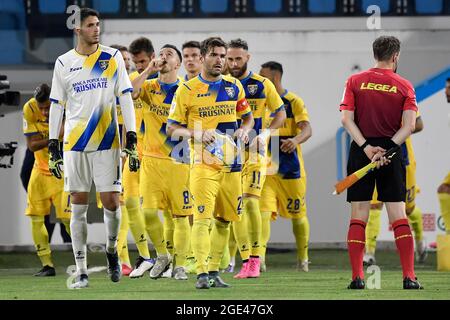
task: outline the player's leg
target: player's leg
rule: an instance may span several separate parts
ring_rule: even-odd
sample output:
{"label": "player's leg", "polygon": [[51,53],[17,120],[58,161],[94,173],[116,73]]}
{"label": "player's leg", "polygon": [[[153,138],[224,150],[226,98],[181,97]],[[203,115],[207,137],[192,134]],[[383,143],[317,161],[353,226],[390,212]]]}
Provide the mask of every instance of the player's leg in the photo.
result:
{"label": "player's leg", "polygon": [[174,254],[174,236],[175,226],[174,221],[172,217],[172,213],[168,210],[166,208],[163,212],[163,222],[164,238],[166,243],[166,247],[170,255],[173,256]]}
{"label": "player's leg", "polygon": [[189,189],[189,164],[178,164],[168,160],[167,170],[171,172],[178,179],[168,179],[167,183],[169,187],[168,190],[168,196],[171,209],[173,216],[172,220],[174,225],[173,239],[174,255],[173,276],[175,280],[188,280],[185,269],[186,259],[189,253],[190,245],[191,230],[189,221],[189,217],[193,212],[193,201]]}
{"label": "player's leg", "polygon": [[230,233],[228,245],[229,257],[230,255],[229,263],[226,271],[231,273],[234,272],[234,268],[236,264],[236,255],[238,251],[238,247],[237,242],[234,235],[234,228],[233,223],[230,227]]}
{"label": "player's leg", "polygon": [[142,207],[145,223],[145,227],[148,235],[153,244],[157,254],[157,257],[155,263],[150,271],[150,277],[154,279],[159,278],[170,265],[171,259],[165,243],[163,226],[158,213],[164,198],[164,194],[166,187],[163,182],[165,181],[164,173],[162,170],[163,166],[161,163],[160,159],[144,156],[142,160],[140,171],[140,193],[143,200]]}
{"label": "player's leg", "polygon": [[[192,243],[190,240],[188,254],[186,264],[186,271],[189,273],[196,273],[195,260],[194,253],[192,247]],[[188,217],[190,226],[190,232],[192,235],[193,216],[193,214]]]}
{"label": "player's leg", "polygon": [[[125,205],[127,209],[129,221],[129,226],[139,254],[135,264],[134,269],[130,275],[131,278],[140,277],[153,266],[153,262],[150,258],[150,254],[148,246],[144,217],[140,205],[139,190],[140,176],[140,172],[130,172],[128,164],[128,159],[126,159],[123,171],[123,181]],[[140,265],[145,261],[144,265]]]}
{"label": "player's leg", "polygon": [[376,263],[375,257],[376,245],[378,236],[380,231],[381,219],[381,212],[383,207],[383,203],[377,200],[378,194],[375,187],[372,199],[366,229],[366,242],[365,253],[363,259],[363,263],[365,266],[372,265]]}
{"label": "player's leg", "polygon": [[261,214],[262,227],[261,240],[261,265],[260,269],[262,273],[266,271],[266,251],[268,242],[270,238],[271,221],[273,213],[277,214],[278,208],[277,192],[279,193],[281,186],[279,186],[279,179],[275,176],[271,175],[266,177],[261,196],[260,204]]}
{"label": "player's leg", "polygon": [[450,172],[449,172],[444,181],[439,187],[437,191],[440,205],[441,213],[442,218],[443,218],[446,231],[447,234],[450,234]]}
{"label": "player's leg", "polygon": [[297,179],[283,179],[278,176],[272,178],[278,182],[277,195],[280,205],[279,211],[280,215],[291,220],[293,233],[296,241],[297,253],[297,270],[301,270],[307,272],[309,271],[308,248],[310,231],[309,233],[309,221],[307,217],[307,208],[305,199],[306,191],[306,177],[302,177]]}
{"label": "player's leg", "polygon": [[[211,233],[211,258],[208,269],[211,286],[225,288],[230,286],[219,277],[219,267],[221,258],[225,248],[229,241],[230,227],[231,221],[238,221],[242,215],[243,205],[242,195],[241,174],[240,172],[232,172],[228,173],[223,173],[221,178],[220,189],[217,196],[217,200],[215,208],[215,215],[216,219],[213,223],[213,227]],[[259,264],[258,266],[258,274],[259,272]]]}
{"label": "player's leg", "polygon": [[83,152],[67,151],[64,154],[64,167],[65,171],[64,184],[64,191],[70,192],[71,204],[71,217],[70,226],[73,252],[77,269],[78,278],[71,286],[71,288],[83,288],[88,286],[87,263],[87,248],[86,244],[87,238],[87,223],[88,195],[90,191],[92,182],[92,173],[87,154]]}
{"label": "player's leg", "polygon": [[120,152],[118,149],[105,150],[94,152],[89,155],[91,158],[94,176],[94,182],[97,190],[100,194],[100,197],[103,204],[104,220],[106,231],[106,253],[108,264],[108,271],[111,281],[116,282],[120,280],[121,273],[117,250],[117,241],[120,225],[121,216],[120,199],[120,194],[122,190],[121,180],[122,176]]}
{"label": "player's leg", "polygon": [[262,226],[260,206],[260,201],[261,193],[266,177],[266,168],[263,164],[263,157],[258,154],[256,163],[251,163],[252,159],[250,158],[246,165],[243,178],[243,196],[244,214],[246,217],[248,229],[249,242],[251,247],[250,251],[249,268],[259,271],[253,273],[252,277],[259,277],[261,242],[261,232]]}
{"label": "player's leg", "polygon": [[121,199],[120,203],[121,209],[121,219],[118,237],[117,244],[119,260],[121,261],[122,275],[127,276],[131,273],[132,270],[129,255],[127,243],[127,237],[129,229],[129,224],[128,213],[126,207]]}
{"label": "player's leg", "polygon": [[217,171],[197,166],[191,168],[189,185],[194,201],[194,220],[191,235],[191,243],[196,262],[197,281],[196,286],[197,289],[206,289],[210,288],[208,274],[208,259],[210,254],[211,240],[209,229],[215,207],[216,197],[218,193],[220,184],[220,180],[222,173]]}

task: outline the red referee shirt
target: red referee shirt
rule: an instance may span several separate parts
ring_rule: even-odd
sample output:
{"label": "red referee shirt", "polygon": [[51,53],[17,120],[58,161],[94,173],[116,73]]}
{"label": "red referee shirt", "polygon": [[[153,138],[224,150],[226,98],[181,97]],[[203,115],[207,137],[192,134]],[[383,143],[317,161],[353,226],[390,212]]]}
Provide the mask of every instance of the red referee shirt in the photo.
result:
{"label": "red referee shirt", "polygon": [[410,82],[389,69],[370,68],[372,69],[353,75],[348,78],[344,92],[343,99],[340,105],[340,110],[347,110],[354,111],[355,115],[354,119],[356,124],[365,138],[387,137],[391,138],[401,128],[402,114],[403,110],[413,110],[417,112],[417,107],[414,89]]}

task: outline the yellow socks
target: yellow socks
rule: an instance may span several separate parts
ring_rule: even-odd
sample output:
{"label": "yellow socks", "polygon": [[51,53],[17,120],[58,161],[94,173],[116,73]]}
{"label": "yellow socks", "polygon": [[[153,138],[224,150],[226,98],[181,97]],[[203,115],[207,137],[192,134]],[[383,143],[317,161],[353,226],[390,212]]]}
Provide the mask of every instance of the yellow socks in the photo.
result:
{"label": "yellow socks", "polygon": [[416,205],[414,209],[408,217],[409,224],[410,224],[414,232],[414,236],[416,241],[420,241],[423,240],[423,225],[422,212],[420,208]]}
{"label": "yellow socks", "polygon": [[438,193],[439,203],[440,201],[441,214],[442,218],[443,218],[447,234],[450,234],[450,194],[446,193]]}
{"label": "yellow socks", "polygon": [[234,237],[236,241],[242,260],[248,260],[250,256],[250,242],[248,228],[248,220],[247,213],[244,209],[244,211],[241,215],[241,220],[232,222],[233,225]]}
{"label": "yellow socks", "polygon": [[37,254],[43,266],[47,265],[52,267],[54,266],[51,259],[51,252],[49,242],[48,232],[45,226],[44,219],[46,218],[43,216],[30,216],[31,220],[32,233],[32,237],[34,242]]}
{"label": "yellow socks", "polygon": [[260,200],[257,198],[248,197],[250,198],[244,198],[243,202],[245,207],[245,214],[247,215],[248,233],[251,246],[251,250],[250,255],[253,256],[260,256],[261,246],[261,235],[262,221],[259,203]]}
{"label": "yellow socks", "polygon": [[145,221],[146,230],[153,244],[158,255],[167,255],[168,253],[165,243],[163,233],[163,225],[160,220],[158,214],[158,209],[143,209]]}
{"label": "yellow socks", "polygon": [[371,209],[369,212],[368,222],[367,223],[365,231],[366,233],[366,247],[365,249],[367,254],[375,255],[377,237],[378,237],[380,231],[381,219],[381,209]]}
{"label": "yellow socks", "polygon": [[262,226],[261,231],[262,229],[261,238],[261,257],[265,257],[267,246],[267,244],[270,238],[271,224],[270,226],[272,213],[270,212],[262,212],[261,214]]}
{"label": "yellow socks", "polygon": [[297,249],[297,255],[298,261],[308,261],[308,254],[309,232],[309,222],[307,216],[305,216],[299,219],[292,219],[292,223],[293,231],[296,241]]}
{"label": "yellow socks", "polygon": [[211,272],[219,271],[219,267],[224,251],[226,245],[229,239],[230,227],[230,222],[222,222],[215,219],[213,226],[210,237],[211,237],[211,246],[210,253],[211,259],[208,266],[208,271]]}
{"label": "yellow socks", "polygon": [[118,255],[121,262],[122,263],[127,264],[128,266],[132,266],[131,265],[128,252],[127,242],[127,238],[129,227],[128,213],[127,212],[126,206],[122,205],[121,206],[121,221],[118,235],[117,246]]}
{"label": "yellow socks", "polygon": [[211,243],[209,231],[210,219],[200,219],[196,221],[195,219],[192,227],[191,240],[192,247],[196,261],[196,268],[197,274],[201,274],[208,273],[208,259],[210,251]]}
{"label": "yellow socks", "polygon": [[190,244],[190,237],[191,233],[189,221],[188,216],[182,217],[173,218],[174,229],[173,236],[173,241],[175,249],[175,267],[182,266],[186,265],[186,259],[189,252]]}
{"label": "yellow socks", "polygon": [[146,224],[144,220],[144,217],[140,209],[139,198],[137,197],[126,198],[125,202],[128,214],[129,224],[129,229],[130,229],[136,244],[140,256],[146,259],[150,259],[150,253],[148,247],[147,239],[146,234]]}
{"label": "yellow socks", "polygon": [[173,256],[174,252],[174,231],[175,227],[174,222],[172,218],[172,214],[166,210],[166,211],[163,212],[164,221],[163,219],[164,238],[166,243],[166,247],[170,254]]}

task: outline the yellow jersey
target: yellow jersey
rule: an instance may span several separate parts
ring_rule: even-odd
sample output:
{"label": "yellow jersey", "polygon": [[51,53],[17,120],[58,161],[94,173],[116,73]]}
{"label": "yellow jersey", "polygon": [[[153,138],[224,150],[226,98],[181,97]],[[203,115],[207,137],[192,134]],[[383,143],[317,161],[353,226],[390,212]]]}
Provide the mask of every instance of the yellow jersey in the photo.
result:
{"label": "yellow jersey", "polygon": [[[30,136],[40,134],[44,139],[48,139],[49,135],[49,126],[48,119],[41,112],[38,107],[37,102],[35,98],[31,98],[23,107],[23,131],[26,136]],[[34,153],[35,158],[34,167],[42,173],[46,175],[51,175],[48,166],[49,155],[47,146],[44,148],[39,150]]]}
{"label": "yellow jersey", "polygon": [[[209,167],[213,169],[230,172],[241,171],[242,165],[240,151],[235,155],[230,156],[228,153],[230,149],[239,149],[239,141],[234,141],[233,136],[238,127],[237,119],[240,117],[245,117],[251,114],[251,109],[245,97],[245,92],[239,80],[229,76],[223,76],[220,80],[213,82],[204,79],[200,75],[180,85],[176,92],[170,110],[168,122],[187,126],[187,128],[195,130],[215,129],[218,136],[228,135],[228,139],[216,139],[216,144],[212,147],[206,148],[202,147],[201,151],[194,147],[194,165],[199,165]],[[235,142],[237,148],[228,148],[230,139]],[[228,162],[223,160],[233,158],[233,161]]]}
{"label": "yellow jersey", "polygon": [[[299,134],[300,130],[297,125],[300,121],[309,121],[309,116],[303,100],[300,97],[289,91],[285,90],[285,92],[281,95],[286,113],[286,120],[281,128],[280,128],[270,137],[269,146],[270,161],[267,174],[269,175],[278,174],[284,179],[297,179],[306,175],[304,167],[302,154],[300,145],[298,145],[295,151],[291,153],[286,153],[281,150],[281,140],[292,138]],[[278,155],[274,154],[272,148],[276,148]],[[268,118],[269,121],[274,116],[274,112]]]}
{"label": "yellow jersey", "polygon": [[283,102],[276,90],[276,88],[270,80],[252,72],[250,72],[248,76],[240,80],[241,83],[245,91],[245,97],[251,108],[255,123],[253,128],[258,135],[263,127],[263,124],[267,122],[265,118],[267,115],[267,111],[274,113],[281,109],[283,106]]}
{"label": "yellow jersey", "polygon": [[[413,165],[414,167],[416,164],[415,156],[414,154],[414,150],[412,144],[411,136],[409,136],[401,146],[402,148],[405,164],[405,166]],[[420,116],[419,110],[416,114],[416,119],[420,118],[421,114]]]}
{"label": "yellow jersey", "polygon": [[189,164],[189,146],[187,142],[173,141],[166,133],[166,129],[169,113],[175,93],[181,83],[179,79],[173,83],[164,83],[157,79],[145,81],[141,89],[139,98],[141,99],[144,105],[142,114],[145,128],[145,132],[143,142],[143,155],[159,158],[168,159],[173,159],[179,162]]}

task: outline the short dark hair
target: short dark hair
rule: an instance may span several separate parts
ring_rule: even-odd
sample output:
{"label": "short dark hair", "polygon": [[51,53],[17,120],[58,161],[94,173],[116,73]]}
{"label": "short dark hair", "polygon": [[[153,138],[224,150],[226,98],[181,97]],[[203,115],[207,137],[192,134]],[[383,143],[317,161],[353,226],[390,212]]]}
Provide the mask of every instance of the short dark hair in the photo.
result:
{"label": "short dark hair", "polygon": [[91,8],[81,8],[79,13],[80,15],[80,24],[82,24],[84,20],[90,16],[95,16],[100,19],[100,15],[99,12]]}
{"label": "short dark hair", "polygon": [[282,64],[279,63],[275,61],[269,61],[267,62],[262,64],[261,67],[263,68],[267,68],[271,70],[272,71],[276,71],[280,72],[281,75],[283,75],[283,69]]}
{"label": "short dark hair", "polygon": [[204,56],[212,49],[216,47],[225,47],[223,48],[227,49],[227,44],[219,37],[210,37],[201,42],[201,46],[200,50],[203,57]]}
{"label": "short dark hair", "polygon": [[175,50],[179,58],[180,62],[182,62],[182,55],[181,53],[176,46],[170,44],[166,44],[160,49],[169,48]]}
{"label": "short dark hair", "polygon": [[150,55],[154,53],[154,48],[152,43],[151,40],[145,37],[141,37],[136,39],[130,44],[129,48],[129,52],[134,55],[135,55],[143,51]]}
{"label": "short dark hair", "polygon": [[183,44],[182,46],[182,50],[184,50],[186,48],[196,48],[201,49],[201,45],[199,41],[191,40],[193,41],[188,41]]}
{"label": "short dark hair", "polygon": [[239,38],[235,39],[234,39],[229,42],[228,45],[229,48],[241,48],[248,51],[248,43],[246,41]]}
{"label": "short dark hair", "polygon": [[450,77],[445,80],[448,82],[450,82]]}
{"label": "short dark hair", "polygon": [[375,59],[379,61],[386,61],[390,59],[395,54],[400,52],[400,40],[393,36],[379,36],[373,43],[373,51]]}
{"label": "short dark hair", "polygon": [[36,88],[34,92],[34,97],[38,103],[43,103],[49,100],[50,94],[51,89],[50,88],[45,82],[37,87]]}
{"label": "short dark hair", "polygon": [[124,51],[128,52],[128,48],[125,46],[120,45],[116,44],[114,44],[109,47],[116,49],[120,51]]}

